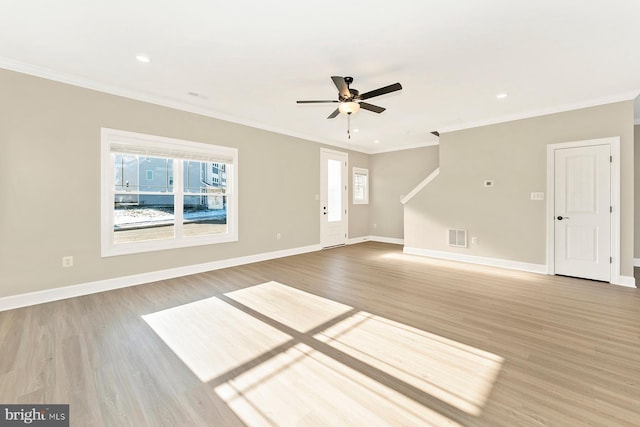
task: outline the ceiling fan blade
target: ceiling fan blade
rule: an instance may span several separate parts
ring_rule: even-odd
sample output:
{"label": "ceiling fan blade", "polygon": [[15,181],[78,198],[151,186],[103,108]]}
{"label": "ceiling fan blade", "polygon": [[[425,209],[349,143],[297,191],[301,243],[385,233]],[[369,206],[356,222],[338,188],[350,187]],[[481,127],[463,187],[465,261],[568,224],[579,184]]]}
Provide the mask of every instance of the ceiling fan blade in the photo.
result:
{"label": "ceiling fan blade", "polygon": [[295,102],[299,104],[320,103],[339,103],[339,101],[335,100],[299,100]]}
{"label": "ceiling fan blade", "polygon": [[360,95],[359,99],[363,100],[378,96],[389,93],[397,91],[402,89],[401,83],[396,83],[371,91],[370,91]]}
{"label": "ceiling fan blade", "polygon": [[328,119],[332,119],[338,116],[340,112],[339,109],[337,109],[331,113],[327,118]]}
{"label": "ceiling fan blade", "polygon": [[351,93],[350,93],[347,85],[344,78],[340,76],[332,76],[331,79],[332,79],[340,94],[343,98],[347,99],[351,98]]}
{"label": "ceiling fan blade", "polygon": [[362,109],[368,110],[377,113],[381,113],[386,110],[385,109],[385,108],[375,105],[364,102],[360,102],[359,104]]}

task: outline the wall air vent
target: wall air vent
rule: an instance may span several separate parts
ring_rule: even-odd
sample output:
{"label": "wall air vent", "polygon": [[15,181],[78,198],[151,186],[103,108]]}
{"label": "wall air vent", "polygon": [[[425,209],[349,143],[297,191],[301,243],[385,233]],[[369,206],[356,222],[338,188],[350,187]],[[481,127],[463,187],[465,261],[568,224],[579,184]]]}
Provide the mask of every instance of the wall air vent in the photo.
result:
{"label": "wall air vent", "polygon": [[462,247],[467,248],[467,231],[460,229],[448,229],[448,245],[455,247]]}

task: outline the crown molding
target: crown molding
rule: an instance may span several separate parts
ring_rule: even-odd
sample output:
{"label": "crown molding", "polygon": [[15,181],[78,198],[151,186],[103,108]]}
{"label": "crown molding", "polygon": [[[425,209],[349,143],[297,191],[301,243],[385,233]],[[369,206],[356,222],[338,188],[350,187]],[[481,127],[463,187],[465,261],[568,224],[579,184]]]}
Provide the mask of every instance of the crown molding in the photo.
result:
{"label": "crown molding", "polygon": [[614,95],[584,101],[577,103],[566,104],[558,106],[530,111],[516,114],[501,116],[495,118],[464,123],[447,127],[440,128],[440,134],[450,132],[474,128],[513,121],[537,117],[547,115],[554,114],[619,102],[633,100],[637,98],[640,93],[640,90],[633,90],[635,91],[621,93]]}
{"label": "crown molding", "polygon": [[371,150],[327,139],[318,138],[302,133],[276,127],[234,116],[214,110],[199,107],[173,100],[169,100],[146,93],[101,83],[90,79],[22,62],[0,57],[0,68],[75,86],[100,92],[187,112],[270,132],[305,140],[311,142],[329,145],[367,154],[371,154]]}
{"label": "crown molding", "polygon": [[[316,137],[302,133],[280,128],[213,110],[194,106],[187,103],[167,99],[142,92],[101,83],[91,79],[38,66],[6,58],[0,57],[0,67],[9,70],[71,85],[152,104],[200,115],[304,140],[367,154],[376,154],[430,146],[440,144],[433,141],[386,149],[367,148]],[[617,102],[636,99],[640,93],[640,89],[632,92],[628,92],[582,102],[498,117],[439,128],[440,133],[450,132],[495,124],[569,111]],[[634,124],[640,124],[640,116],[634,120]]]}

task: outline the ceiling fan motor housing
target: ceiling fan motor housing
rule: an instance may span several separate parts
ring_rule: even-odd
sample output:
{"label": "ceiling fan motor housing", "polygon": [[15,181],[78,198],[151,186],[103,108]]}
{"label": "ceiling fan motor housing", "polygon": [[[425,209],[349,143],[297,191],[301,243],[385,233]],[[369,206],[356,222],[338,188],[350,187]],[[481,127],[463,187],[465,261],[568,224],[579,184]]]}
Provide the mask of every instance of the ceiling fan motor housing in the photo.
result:
{"label": "ceiling fan motor housing", "polygon": [[341,94],[339,94],[339,100],[342,102],[347,102],[359,99],[359,91],[355,89],[349,88],[349,91],[351,96],[349,97],[345,97]]}
{"label": "ceiling fan motor housing", "polygon": [[358,99],[359,91],[355,89],[353,89],[349,87],[352,82],[354,81],[353,77],[349,77],[344,77],[344,80],[351,95],[349,98],[343,97],[345,96],[340,95],[340,100],[343,101],[347,101],[351,100]]}

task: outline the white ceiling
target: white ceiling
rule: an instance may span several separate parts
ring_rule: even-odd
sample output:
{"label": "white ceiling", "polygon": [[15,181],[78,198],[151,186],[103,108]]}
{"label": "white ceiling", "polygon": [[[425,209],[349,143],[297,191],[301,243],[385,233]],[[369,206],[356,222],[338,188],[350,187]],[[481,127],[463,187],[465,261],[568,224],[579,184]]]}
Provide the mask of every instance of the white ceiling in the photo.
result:
{"label": "white ceiling", "polygon": [[[179,108],[287,134],[367,152],[379,152],[432,144],[438,140],[428,132],[435,130],[439,132],[633,98],[640,92],[640,0],[455,0],[368,0],[308,2],[297,0],[256,1],[154,0],[0,0],[0,67],[20,71]],[[338,96],[331,75],[354,76],[352,87],[364,92],[396,82],[403,84],[403,91],[367,100],[388,109],[380,115],[362,110],[352,116],[351,127],[359,129],[348,142],[346,116],[326,120],[336,105],[297,105],[296,99],[333,99]],[[136,61],[136,54],[148,55],[152,61],[147,64]],[[495,95],[505,92],[510,96],[500,100]]]}

